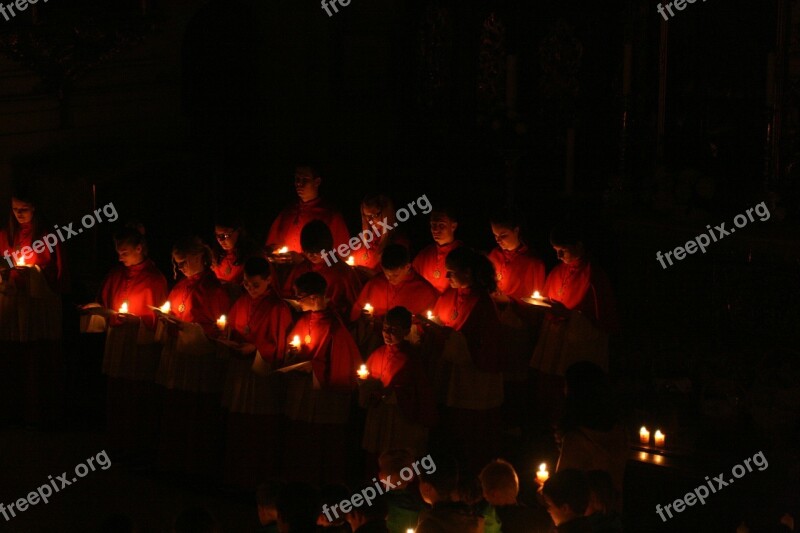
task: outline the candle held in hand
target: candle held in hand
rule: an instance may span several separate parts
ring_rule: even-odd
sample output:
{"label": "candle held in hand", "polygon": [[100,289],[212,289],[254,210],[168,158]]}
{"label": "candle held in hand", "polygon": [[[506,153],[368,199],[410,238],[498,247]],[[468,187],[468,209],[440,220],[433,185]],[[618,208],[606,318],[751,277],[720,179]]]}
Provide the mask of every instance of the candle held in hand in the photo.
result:
{"label": "candle held in hand", "polygon": [[129,311],[128,302],[126,301],[124,301],[121,305],[119,309],[119,313],[122,314],[127,314]]}
{"label": "candle held in hand", "polygon": [[541,463],[537,472],[536,473],[536,479],[539,484],[544,484],[549,478],[549,474],[546,463]]}
{"label": "candle held in hand", "polygon": [[362,364],[357,372],[358,374],[359,379],[364,380],[366,380],[369,376],[369,372],[365,364]]}
{"label": "candle held in hand", "polygon": [[217,327],[222,331],[224,331],[227,325],[227,320],[225,315],[221,315],[217,320],[216,323]]}
{"label": "candle held in hand", "polygon": [[16,264],[16,266],[20,267],[24,267],[28,265],[26,263],[24,257],[25,256],[20,256]]}
{"label": "candle held in hand", "polygon": [[351,266],[355,266],[355,261],[353,256],[350,256],[346,261],[347,265]]}
{"label": "candle held in hand", "polygon": [[645,426],[642,426],[639,433],[640,441],[641,444],[649,444],[650,438],[650,433]]}
{"label": "candle held in hand", "polygon": [[291,346],[295,349],[300,349],[301,344],[301,340],[299,335],[295,335],[290,343]]}
{"label": "candle held in hand", "polygon": [[169,313],[171,309],[171,305],[169,301],[166,301],[160,308],[160,309],[162,313],[167,314]]}
{"label": "candle held in hand", "polygon": [[539,291],[534,291],[533,296],[532,294],[532,299],[541,300],[542,298],[542,297]]}
{"label": "candle held in hand", "polygon": [[427,318],[428,320],[432,320],[434,319],[434,315],[433,315],[432,311],[428,310],[427,313]]}
{"label": "candle held in hand", "polygon": [[285,254],[289,252],[289,250],[287,246],[280,247],[277,251],[278,254]]}
{"label": "candle held in hand", "polygon": [[363,309],[367,314],[372,315],[374,307],[369,303],[366,303]]}

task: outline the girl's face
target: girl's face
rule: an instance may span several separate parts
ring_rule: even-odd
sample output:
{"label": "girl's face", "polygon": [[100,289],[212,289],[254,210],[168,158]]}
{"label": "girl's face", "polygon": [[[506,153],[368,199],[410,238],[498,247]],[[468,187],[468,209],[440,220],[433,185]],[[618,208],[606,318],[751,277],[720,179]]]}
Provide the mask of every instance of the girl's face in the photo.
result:
{"label": "girl's face", "polygon": [[518,248],[520,244],[519,237],[519,227],[511,228],[494,224],[491,224],[492,231],[499,247],[503,250],[512,251]]}
{"label": "girl's face", "polygon": [[12,198],[11,208],[18,223],[22,224],[31,223],[35,209],[33,204],[19,200],[15,198]]}
{"label": "girl's face", "polygon": [[566,264],[569,264],[581,259],[584,251],[581,243],[574,245],[566,245],[562,246],[553,244],[552,246],[556,253],[558,259]]}
{"label": "girl's face", "polygon": [[471,277],[468,271],[462,270],[450,266],[446,266],[446,276],[450,281],[451,288],[469,288],[471,284]]}
{"label": "girl's face", "polygon": [[244,276],[243,286],[250,296],[252,298],[257,298],[263,295],[268,291],[270,283],[270,278],[269,276],[265,278],[259,275],[250,276],[245,273]]}
{"label": "girl's face", "polygon": [[222,249],[226,251],[230,251],[233,250],[238,240],[239,234],[239,229],[230,227],[219,226],[215,226],[215,236]]}
{"label": "girl's face", "polygon": [[142,245],[133,246],[128,243],[122,243],[116,247],[116,252],[117,250],[119,260],[124,266],[128,267],[136,265],[140,263],[144,260]]}
{"label": "girl's face", "polygon": [[173,256],[173,260],[177,266],[178,270],[183,273],[185,277],[190,277],[203,271],[204,269],[201,254],[185,255],[181,255],[176,252]]}

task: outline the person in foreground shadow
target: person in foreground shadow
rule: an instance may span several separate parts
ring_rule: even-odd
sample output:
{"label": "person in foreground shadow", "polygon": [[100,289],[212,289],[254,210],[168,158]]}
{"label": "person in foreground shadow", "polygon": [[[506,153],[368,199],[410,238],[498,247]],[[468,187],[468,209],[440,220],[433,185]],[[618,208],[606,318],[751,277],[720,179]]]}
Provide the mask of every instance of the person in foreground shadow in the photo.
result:
{"label": "person in foreground shadow", "polygon": [[591,533],[595,531],[590,518],[584,516],[589,505],[590,489],[585,473],[576,469],[565,469],[555,473],[545,483],[542,488],[542,494],[546,503],[548,512],[556,526],[555,531],[559,533]]}
{"label": "person in foreground shadow", "polygon": [[382,498],[378,498],[369,505],[365,505],[358,507],[354,507],[352,511],[347,514],[346,519],[351,528],[354,533],[389,533],[386,520],[388,509],[387,501]]}
{"label": "person in foreground shadow", "polygon": [[452,496],[458,485],[458,466],[456,460],[449,456],[441,456],[436,458],[437,469],[431,473],[420,473],[420,492],[424,501],[432,507],[421,512],[415,533],[483,533],[484,529],[483,520],[467,503],[453,501]]}

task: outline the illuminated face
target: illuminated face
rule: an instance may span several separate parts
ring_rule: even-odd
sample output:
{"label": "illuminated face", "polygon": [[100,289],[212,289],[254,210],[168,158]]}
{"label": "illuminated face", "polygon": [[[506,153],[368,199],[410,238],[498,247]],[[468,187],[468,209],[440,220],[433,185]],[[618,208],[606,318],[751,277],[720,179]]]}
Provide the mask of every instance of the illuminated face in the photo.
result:
{"label": "illuminated face", "polygon": [[270,277],[265,278],[259,275],[251,276],[244,273],[243,286],[250,296],[252,298],[257,298],[265,294],[269,288]]}
{"label": "illuminated face", "polygon": [[406,329],[399,326],[393,326],[385,322],[384,324],[382,332],[384,343],[388,346],[400,344],[406,336],[410,333],[410,329]]}
{"label": "illuminated face", "polygon": [[439,245],[445,245],[454,241],[454,234],[457,228],[458,223],[451,220],[447,215],[440,213],[432,213],[430,223],[432,236],[435,242]]}
{"label": "illuminated face", "polygon": [[298,302],[303,312],[317,310],[319,302],[321,297],[317,295],[309,294],[304,294],[300,293],[295,285],[294,290],[295,300]]}
{"label": "illuminated face", "polygon": [[583,246],[580,242],[575,245],[568,245],[562,246],[553,244],[552,246],[556,253],[558,259],[566,264],[569,264],[582,258],[584,253]]}
{"label": "illuminated face", "polygon": [[446,276],[449,280],[452,288],[468,288],[471,284],[471,278],[468,271],[460,270],[446,266]]}
{"label": "illuminated face", "polygon": [[136,265],[142,262],[144,258],[143,255],[143,250],[141,245],[133,246],[127,243],[122,243],[116,247],[119,261],[125,266],[128,267]]}
{"label": "illuminated face", "polygon": [[520,246],[519,235],[519,227],[511,228],[494,224],[491,224],[492,232],[497,243],[500,248],[507,251],[512,251],[516,249]]}
{"label": "illuminated face", "polygon": [[361,212],[362,214],[362,219],[364,227],[369,227],[370,224],[377,224],[378,221],[382,220],[382,209],[378,206],[362,206]]}
{"label": "illuminated face", "polygon": [[295,189],[298,195],[303,202],[307,202],[316,199],[319,194],[319,189],[321,182],[321,177],[314,177],[312,169],[308,167],[297,167],[295,171],[295,176],[294,181],[295,185]]}
{"label": "illuminated face", "polygon": [[185,277],[190,277],[203,271],[202,254],[182,255],[175,253],[173,256],[173,260],[179,271],[183,273]]}
{"label": "illuminated face", "polygon": [[13,197],[11,208],[18,223],[22,224],[31,223],[35,209],[35,207],[30,203],[21,201]]}
{"label": "illuminated face", "polygon": [[239,234],[239,229],[230,227],[215,226],[215,236],[222,249],[229,252],[229,251],[233,250],[238,240]]}
{"label": "illuminated face", "polygon": [[411,265],[407,264],[399,268],[391,270],[385,270],[383,271],[386,278],[391,285],[398,285],[409,276]]}

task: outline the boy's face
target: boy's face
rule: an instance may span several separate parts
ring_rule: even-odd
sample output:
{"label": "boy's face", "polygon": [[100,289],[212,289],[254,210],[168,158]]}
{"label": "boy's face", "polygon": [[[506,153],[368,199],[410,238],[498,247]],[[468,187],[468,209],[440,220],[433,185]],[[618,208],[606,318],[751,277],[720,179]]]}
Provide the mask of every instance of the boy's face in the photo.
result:
{"label": "boy's face", "polygon": [[403,340],[410,332],[410,328],[403,328],[402,326],[392,325],[388,323],[384,323],[383,330],[383,337],[385,345],[395,345],[400,344]]}
{"label": "boy's face", "polygon": [[443,245],[448,244],[454,240],[454,233],[458,225],[458,223],[451,220],[447,215],[440,213],[435,213],[431,215],[430,222],[432,236],[435,242],[439,245]]}
{"label": "boy's face", "polygon": [[311,168],[307,167],[297,167],[295,171],[294,183],[296,192],[302,201],[306,202],[314,199],[318,197],[321,181],[321,177],[315,177]]}
{"label": "boy's face", "polygon": [[397,285],[403,281],[407,278],[410,272],[411,265],[407,264],[396,269],[390,270],[383,270],[384,274],[388,282],[392,285]]}
{"label": "boy's face", "polygon": [[269,277],[265,278],[259,275],[250,276],[245,273],[244,276],[243,286],[250,296],[252,298],[257,298],[263,295],[268,290],[270,278]]}

